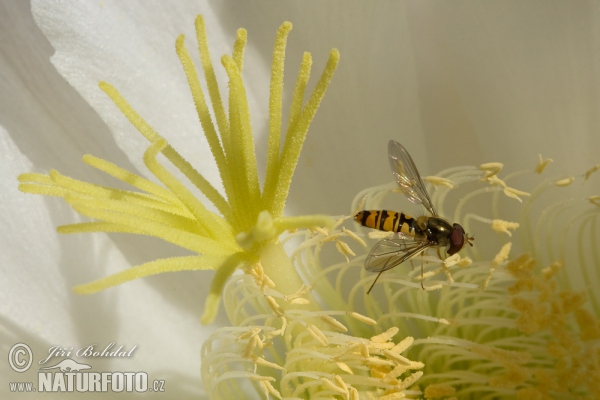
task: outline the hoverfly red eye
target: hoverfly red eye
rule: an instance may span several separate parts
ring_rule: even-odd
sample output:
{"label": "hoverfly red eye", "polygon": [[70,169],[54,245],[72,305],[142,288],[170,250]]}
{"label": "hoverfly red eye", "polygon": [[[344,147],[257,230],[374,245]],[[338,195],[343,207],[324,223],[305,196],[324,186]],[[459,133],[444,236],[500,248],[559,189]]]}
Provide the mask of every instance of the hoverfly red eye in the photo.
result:
{"label": "hoverfly red eye", "polygon": [[465,234],[464,230],[461,225],[455,223],[453,226],[453,230],[449,239],[449,248],[447,252],[450,256],[460,251],[463,247],[465,243]]}

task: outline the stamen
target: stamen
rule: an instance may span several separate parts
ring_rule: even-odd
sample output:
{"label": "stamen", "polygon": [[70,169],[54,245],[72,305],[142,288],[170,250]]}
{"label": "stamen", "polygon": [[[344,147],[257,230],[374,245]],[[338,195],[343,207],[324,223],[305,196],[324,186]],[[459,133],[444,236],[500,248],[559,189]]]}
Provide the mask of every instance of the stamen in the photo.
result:
{"label": "stamen", "polygon": [[498,219],[495,219],[491,221],[491,226],[494,231],[502,233],[506,233],[509,237],[512,237],[512,233],[508,230],[510,229],[515,230],[519,227],[519,223],[506,221]]}
{"label": "stamen", "polygon": [[479,169],[485,171],[486,177],[489,178],[496,175],[500,172],[503,167],[503,164],[498,162],[492,162],[488,163],[480,164]]}
{"label": "stamen", "polygon": [[506,196],[513,198],[519,201],[520,202],[522,202],[520,196],[530,196],[530,194],[526,192],[512,188],[508,187],[503,191]]}
{"label": "stamen", "polygon": [[586,180],[595,172],[599,170],[600,170],[600,163],[593,166],[593,167],[586,171],[585,176],[585,180]]}
{"label": "stamen", "polygon": [[574,177],[568,177],[570,178],[563,179],[556,182],[556,186],[562,187],[570,185],[575,179]]}
{"label": "stamen", "polygon": [[540,153],[539,155],[539,160],[535,170],[536,173],[540,174],[545,170],[548,165],[554,161],[553,159],[549,158],[548,158],[544,160],[541,155]]}
{"label": "stamen", "polygon": [[423,180],[437,186],[443,186],[449,188],[453,188],[455,187],[454,183],[450,180],[445,178],[434,176],[425,176],[427,177],[423,177]]}

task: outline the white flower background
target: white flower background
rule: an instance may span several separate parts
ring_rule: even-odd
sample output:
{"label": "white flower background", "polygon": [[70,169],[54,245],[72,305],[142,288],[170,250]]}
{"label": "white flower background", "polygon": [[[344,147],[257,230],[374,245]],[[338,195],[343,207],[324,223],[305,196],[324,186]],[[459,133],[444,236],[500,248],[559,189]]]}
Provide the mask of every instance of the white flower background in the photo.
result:
{"label": "white flower background", "polygon": [[[227,322],[223,314],[212,326],[201,326],[199,320],[212,272],[185,272],[145,278],[90,296],[74,295],[71,287],[153,259],[183,254],[182,250],[155,239],[118,234],[58,235],[54,228],[80,219],[62,200],[19,193],[15,177],[22,172],[46,172],[54,167],[66,175],[113,186],[115,182],[83,164],[80,156],[90,153],[148,177],[141,158],[147,143],[96,85],[102,79],[114,85],[141,115],[210,181],[219,186],[217,172],[200,127],[174,46],[177,34],[184,33],[192,55],[197,59],[193,22],[197,13],[205,16],[212,59],[218,66],[220,55],[231,52],[237,27],[249,30],[244,75],[249,96],[259,164],[265,164],[269,79],[272,47],[277,27],[286,19],[293,23],[286,56],[288,99],[303,50],[313,54],[313,80],[321,72],[331,47],[340,49],[341,63],[310,130],[290,192],[286,214],[329,213],[335,215],[348,213],[353,196],[364,188],[390,181],[385,145],[392,138],[409,149],[423,174],[430,175],[446,167],[495,161],[504,162],[511,171],[535,166],[538,153],[554,159],[553,173],[580,174],[600,161],[600,8],[597,2],[528,2],[508,1],[473,2],[249,1],[156,1],[20,2],[0,0],[0,121],[2,222],[0,300],[1,392],[7,398],[8,381],[33,381],[37,367],[22,375],[11,371],[5,360],[9,347],[18,342],[30,344],[38,360],[53,345],[76,348],[95,343],[102,348],[111,342],[137,348],[132,359],[93,360],[95,370],[147,371],[151,379],[165,379],[169,398],[200,397],[203,392],[199,376],[201,342],[217,327]],[[223,90],[226,86],[225,74],[218,69]]]}

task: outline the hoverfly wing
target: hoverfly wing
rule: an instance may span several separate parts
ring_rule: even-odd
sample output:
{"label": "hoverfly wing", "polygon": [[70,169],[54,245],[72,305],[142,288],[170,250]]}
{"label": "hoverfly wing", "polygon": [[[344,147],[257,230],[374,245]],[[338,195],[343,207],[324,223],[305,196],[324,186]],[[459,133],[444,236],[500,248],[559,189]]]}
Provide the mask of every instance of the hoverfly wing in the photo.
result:
{"label": "hoverfly wing", "polygon": [[432,245],[426,241],[416,241],[412,238],[406,237],[398,233],[394,233],[389,236],[379,241],[371,250],[365,261],[365,269],[372,272],[382,272],[388,270],[417,255]]}
{"label": "hoverfly wing", "polygon": [[406,149],[402,145],[390,139],[388,146],[389,159],[392,172],[398,184],[410,202],[417,204],[421,204],[434,216],[438,215],[431,201],[418,171],[411,157]]}

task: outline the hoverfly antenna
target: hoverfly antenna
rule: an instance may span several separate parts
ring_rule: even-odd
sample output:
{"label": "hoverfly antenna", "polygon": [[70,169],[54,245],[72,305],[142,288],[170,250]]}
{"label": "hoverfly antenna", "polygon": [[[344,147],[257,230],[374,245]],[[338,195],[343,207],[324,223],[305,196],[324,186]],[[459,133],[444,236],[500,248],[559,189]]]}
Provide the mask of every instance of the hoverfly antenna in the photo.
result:
{"label": "hoverfly antenna", "polygon": [[467,242],[472,248],[473,246],[472,240],[473,242],[475,238],[473,237],[469,237],[467,233]]}

